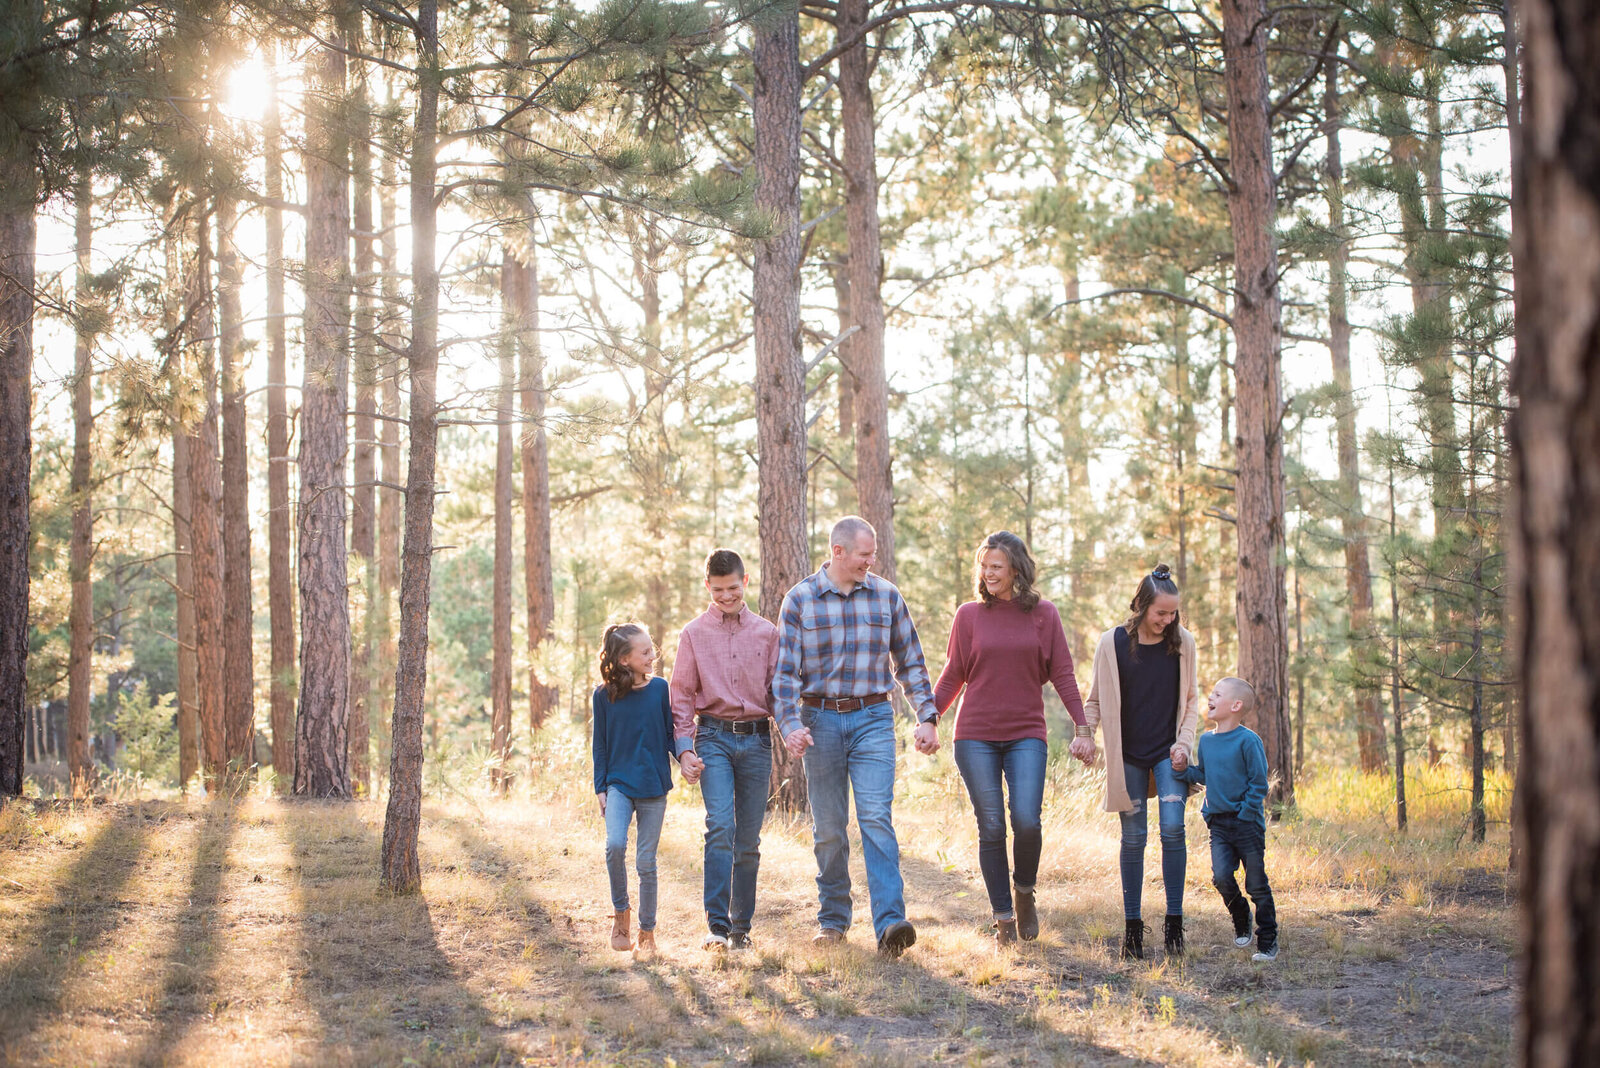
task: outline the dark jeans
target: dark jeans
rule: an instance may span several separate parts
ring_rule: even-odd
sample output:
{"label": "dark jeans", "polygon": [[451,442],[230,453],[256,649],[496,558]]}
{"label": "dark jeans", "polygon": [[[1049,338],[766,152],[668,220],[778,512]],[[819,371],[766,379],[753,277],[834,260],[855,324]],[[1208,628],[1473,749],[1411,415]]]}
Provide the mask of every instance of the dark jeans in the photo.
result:
{"label": "dark jeans", "polygon": [[703,725],[697,729],[696,751],[705,764],[700,781],[706,812],[703,885],[708,927],[748,934],[755,907],[760,838],[768,793],[772,756],[773,735],[769,733],[739,734]]}
{"label": "dark jeans", "polygon": [[1245,870],[1245,889],[1255,908],[1257,948],[1265,951],[1276,945],[1278,931],[1273,896],[1264,867],[1265,828],[1252,820],[1241,819],[1231,814],[1219,813],[1209,817],[1209,825],[1214,883],[1231,915],[1248,917],[1249,911],[1234,874],[1242,862]]}
{"label": "dark jeans", "polygon": [[1163,760],[1150,770],[1124,764],[1125,779],[1133,808],[1121,814],[1121,875],[1126,919],[1139,919],[1142,914],[1141,902],[1144,873],[1144,858],[1148,837],[1147,789],[1150,776],[1155,776],[1162,859],[1162,872],[1167,915],[1181,915],[1186,869],[1184,810],[1188,786],[1176,777],[1169,760]]}
{"label": "dark jeans", "polygon": [[1014,904],[1010,886],[1012,875],[1006,857],[1006,807],[1002,789],[1002,776],[1009,796],[1016,885],[1028,890],[1035,886],[1042,847],[1041,810],[1048,751],[1045,741],[1034,737],[1004,741],[957,739],[954,744],[954,756],[976,814],[979,837],[979,863],[994,914],[999,919],[1014,919]]}

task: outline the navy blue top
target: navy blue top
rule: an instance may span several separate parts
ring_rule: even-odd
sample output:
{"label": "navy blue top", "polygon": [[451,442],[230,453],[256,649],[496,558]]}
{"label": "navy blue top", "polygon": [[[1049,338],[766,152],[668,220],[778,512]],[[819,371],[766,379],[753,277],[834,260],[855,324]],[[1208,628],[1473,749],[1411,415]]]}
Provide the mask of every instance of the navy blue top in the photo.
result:
{"label": "navy blue top", "polygon": [[1202,811],[1208,823],[1214,815],[1227,814],[1252,822],[1265,829],[1264,803],[1268,790],[1267,761],[1263,742],[1255,732],[1241,725],[1225,732],[1209,731],[1199,736],[1196,759],[1178,776],[1189,783],[1197,783],[1206,785],[1206,796]]}
{"label": "navy blue top", "polygon": [[1180,656],[1167,652],[1165,640],[1155,644],[1139,644],[1137,661],[1133,655],[1134,636],[1119,625],[1114,635],[1121,694],[1122,757],[1125,764],[1148,770],[1169,757],[1177,734]]}
{"label": "navy blue top", "polygon": [[664,796],[673,786],[670,764],[672,725],[668,681],[656,675],[643,687],[632,691],[616,702],[610,700],[603,685],[593,693],[593,752],[595,793],[599,794],[614,786],[626,797],[637,800]]}

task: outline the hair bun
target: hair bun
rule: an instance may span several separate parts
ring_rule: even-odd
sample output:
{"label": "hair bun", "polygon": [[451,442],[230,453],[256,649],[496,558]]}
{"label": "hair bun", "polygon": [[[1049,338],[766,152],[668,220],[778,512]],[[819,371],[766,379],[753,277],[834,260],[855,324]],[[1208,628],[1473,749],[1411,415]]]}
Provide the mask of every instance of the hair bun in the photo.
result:
{"label": "hair bun", "polygon": [[1152,572],[1152,576],[1158,579],[1168,579],[1170,576],[1170,567],[1163,563],[1156,566]]}

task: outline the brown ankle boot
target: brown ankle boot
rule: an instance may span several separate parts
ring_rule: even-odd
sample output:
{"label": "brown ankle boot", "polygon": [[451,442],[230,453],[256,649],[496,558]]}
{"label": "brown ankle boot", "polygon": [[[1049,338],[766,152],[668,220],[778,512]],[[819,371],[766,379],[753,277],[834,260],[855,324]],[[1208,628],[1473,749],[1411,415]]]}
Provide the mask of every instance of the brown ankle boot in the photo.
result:
{"label": "brown ankle boot", "polygon": [[631,909],[624,909],[616,912],[613,918],[613,927],[610,941],[613,949],[619,951],[626,951],[634,947],[631,932]]}
{"label": "brown ankle boot", "polygon": [[1024,890],[1013,886],[1018,933],[1023,940],[1036,940],[1039,934],[1039,920],[1036,904],[1035,893],[1033,889]]}
{"label": "brown ankle boot", "polygon": [[1004,948],[1015,945],[1018,939],[1018,925],[1015,919],[997,920],[995,926],[995,940],[997,948]]}
{"label": "brown ankle boot", "polygon": [[654,960],[657,955],[657,947],[653,930],[647,930],[641,929],[638,933],[637,943],[634,954],[635,958],[641,960]]}

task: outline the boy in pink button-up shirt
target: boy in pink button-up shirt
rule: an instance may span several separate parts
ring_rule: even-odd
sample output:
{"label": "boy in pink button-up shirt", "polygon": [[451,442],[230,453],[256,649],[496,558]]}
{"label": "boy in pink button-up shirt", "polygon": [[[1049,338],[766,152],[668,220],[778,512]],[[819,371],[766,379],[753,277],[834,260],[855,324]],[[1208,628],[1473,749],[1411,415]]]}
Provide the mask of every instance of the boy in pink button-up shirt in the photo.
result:
{"label": "boy in pink button-up shirt", "polygon": [[713,951],[748,948],[759,862],[759,843],[770,779],[773,739],[771,686],[778,655],[778,628],[749,609],[744,600],[748,581],[741,558],[731,550],[717,549],[706,560],[706,581],[711,606],[682,629],[670,680],[671,703],[679,762],[689,782],[699,781],[707,812],[704,857],[704,898],[709,932],[703,944]]}

